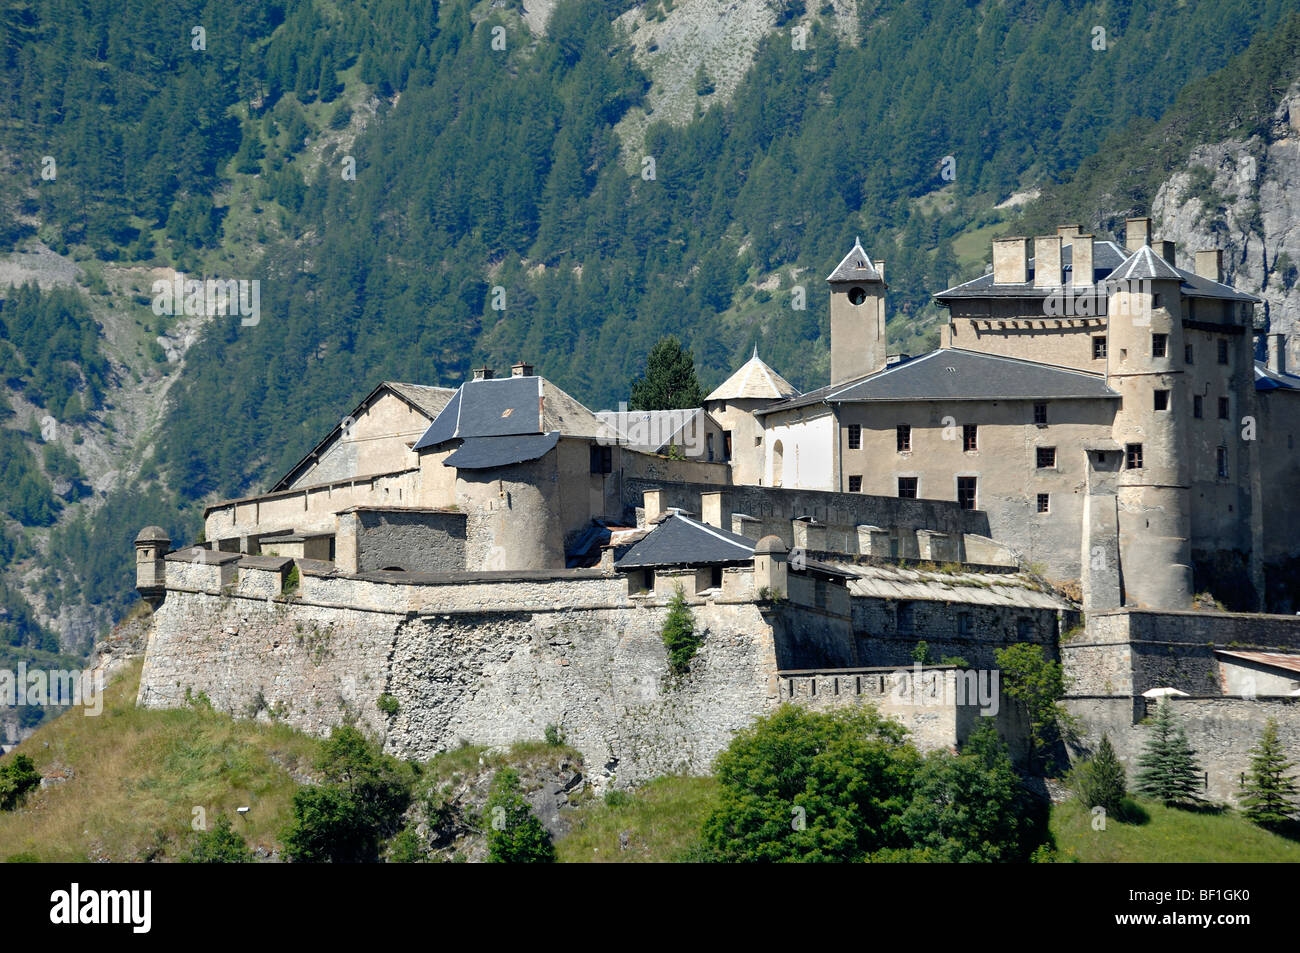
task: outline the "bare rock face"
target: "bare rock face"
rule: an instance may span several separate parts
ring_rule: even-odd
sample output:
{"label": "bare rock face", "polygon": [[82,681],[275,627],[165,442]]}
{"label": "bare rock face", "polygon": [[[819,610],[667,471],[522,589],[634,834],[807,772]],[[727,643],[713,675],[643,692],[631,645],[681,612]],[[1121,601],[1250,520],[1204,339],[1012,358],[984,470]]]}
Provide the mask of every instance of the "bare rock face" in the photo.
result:
{"label": "bare rock face", "polygon": [[1224,280],[1239,289],[1259,296],[1266,302],[1256,314],[1257,329],[1290,334],[1288,369],[1300,367],[1300,209],[1300,86],[1293,86],[1275,113],[1265,134],[1197,147],[1190,155],[1185,169],[1172,175],[1159,189],[1151,207],[1158,237],[1176,242],[1180,267],[1192,270],[1195,251],[1217,247],[1224,250]]}
{"label": "bare rock face", "polygon": [[108,684],[131,660],[144,657],[153,620],[153,611],[146,611],[142,614],[129,617],[117,625],[107,636],[95,643],[91,653],[89,664],[93,677],[103,679],[102,684]]}

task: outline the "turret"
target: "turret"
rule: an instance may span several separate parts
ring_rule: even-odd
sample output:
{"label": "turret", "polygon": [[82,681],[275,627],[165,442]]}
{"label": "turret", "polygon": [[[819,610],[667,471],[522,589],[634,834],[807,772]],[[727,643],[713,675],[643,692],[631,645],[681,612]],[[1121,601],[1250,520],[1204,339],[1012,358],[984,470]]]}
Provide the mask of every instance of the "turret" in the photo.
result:
{"label": "turret", "polygon": [[170,550],[170,539],[164,529],[154,524],[142,529],[135,539],[137,591],[144,600],[156,609],[165,596],[165,556]]}
{"label": "turret", "polygon": [[1123,397],[1112,431],[1123,455],[1117,482],[1121,569],[1127,604],[1166,609],[1186,609],[1192,598],[1190,499],[1190,471],[1186,454],[1186,414],[1190,403],[1184,370],[1182,276],[1145,243],[1108,278],[1108,384]]}
{"label": "turret", "polygon": [[886,287],[883,274],[884,262],[871,260],[858,240],[853,247],[826,280],[830,283],[831,366],[830,383],[834,384],[859,378],[883,369],[887,360],[884,300]]}

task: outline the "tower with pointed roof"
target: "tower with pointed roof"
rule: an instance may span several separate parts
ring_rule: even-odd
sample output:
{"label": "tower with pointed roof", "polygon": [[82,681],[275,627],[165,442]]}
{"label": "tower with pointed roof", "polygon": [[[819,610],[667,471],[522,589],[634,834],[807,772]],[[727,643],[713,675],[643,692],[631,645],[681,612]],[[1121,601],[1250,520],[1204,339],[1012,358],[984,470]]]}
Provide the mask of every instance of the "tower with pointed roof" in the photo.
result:
{"label": "tower with pointed roof", "polygon": [[760,359],[756,345],[751,358],[724,382],[705,397],[704,410],[716,421],[723,432],[723,458],[732,465],[732,483],[757,485],[762,482],[765,461],[764,428],[755,416],[755,412],[773,403],[798,395],[798,390]]}
{"label": "tower with pointed roof", "polygon": [[826,279],[830,286],[831,364],[830,384],[835,384],[860,378],[885,368],[886,362],[886,336],[884,262],[871,260],[860,241],[855,239],[855,245]]}

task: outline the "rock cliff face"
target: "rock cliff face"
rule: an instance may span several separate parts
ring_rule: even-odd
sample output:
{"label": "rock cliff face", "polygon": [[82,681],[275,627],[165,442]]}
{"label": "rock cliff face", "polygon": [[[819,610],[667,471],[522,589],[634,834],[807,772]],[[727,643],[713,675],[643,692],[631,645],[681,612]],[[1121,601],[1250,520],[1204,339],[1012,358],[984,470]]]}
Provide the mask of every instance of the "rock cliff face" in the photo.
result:
{"label": "rock cliff face", "polygon": [[1242,290],[1262,297],[1265,303],[1257,312],[1257,329],[1290,334],[1288,369],[1300,368],[1300,248],[1300,83],[1292,87],[1278,108],[1266,133],[1197,147],[1188,158],[1186,167],[1170,176],[1157,191],[1151,210],[1157,237],[1176,242],[1180,267],[1191,269],[1195,250],[1217,247],[1224,249],[1225,280]]}

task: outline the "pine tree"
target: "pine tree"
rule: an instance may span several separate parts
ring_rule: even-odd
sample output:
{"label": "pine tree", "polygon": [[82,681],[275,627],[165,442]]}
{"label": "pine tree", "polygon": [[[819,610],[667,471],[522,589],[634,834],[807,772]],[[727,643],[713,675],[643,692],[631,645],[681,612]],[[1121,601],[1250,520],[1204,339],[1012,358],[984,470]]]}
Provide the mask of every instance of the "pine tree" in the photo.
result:
{"label": "pine tree", "polygon": [[555,861],[555,850],[549,834],[530,808],[523,796],[518,773],[512,768],[501,768],[494,777],[485,810],[485,819],[488,824],[487,837],[490,863],[546,863]]}
{"label": "pine tree", "polygon": [[1297,812],[1297,780],[1286,773],[1296,764],[1286,760],[1278,736],[1278,725],[1275,719],[1269,717],[1258,744],[1251,749],[1251,766],[1244,783],[1241,801],[1244,815],[1253,822],[1267,827],[1285,824]]}
{"label": "pine tree", "polygon": [[1140,771],[1136,779],[1137,792],[1162,801],[1166,805],[1198,803],[1202,800],[1197,793],[1201,785],[1201,768],[1181,726],[1175,720],[1169,702],[1162,702],[1151,727],[1153,732],[1139,761]]}
{"label": "pine tree", "polygon": [[662,410],[700,407],[705,396],[696,376],[693,352],[685,347],[672,335],[661,338],[651,351],[648,358],[645,375],[632,383],[629,408],[633,410]]}
{"label": "pine tree", "polygon": [[1123,801],[1127,793],[1125,772],[1115,753],[1107,735],[1103,736],[1093,757],[1079,766],[1077,777],[1077,788],[1080,799],[1090,808],[1100,806],[1111,816],[1116,816],[1121,812]]}
{"label": "pine tree", "polygon": [[684,591],[679,585],[669,603],[669,611],[664,624],[661,635],[669,656],[670,668],[674,675],[685,675],[689,670],[689,664],[702,641],[699,635],[695,632],[693,616],[685,598]]}

